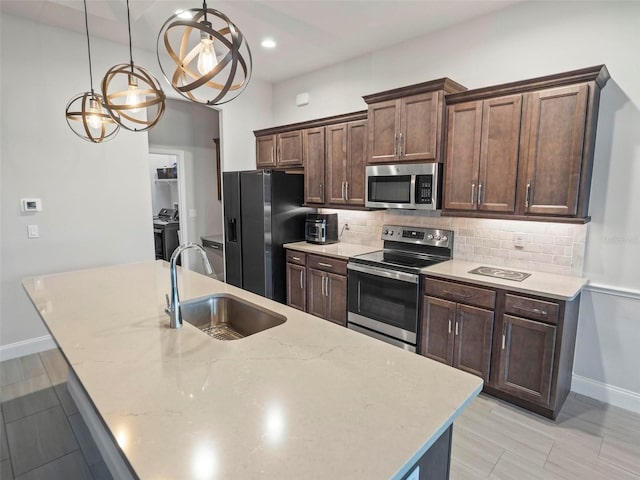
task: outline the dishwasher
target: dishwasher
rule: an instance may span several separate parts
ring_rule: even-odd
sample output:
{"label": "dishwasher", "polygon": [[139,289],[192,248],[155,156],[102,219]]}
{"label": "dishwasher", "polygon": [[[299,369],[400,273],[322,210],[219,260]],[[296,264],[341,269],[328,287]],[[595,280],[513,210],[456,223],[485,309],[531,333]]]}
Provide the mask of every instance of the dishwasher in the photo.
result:
{"label": "dishwasher", "polygon": [[224,244],[222,235],[210,235],[208,236],[202,236],[201,239],[202,245],[206,252],[214,272],[212,277],[220,281],[224,281]]}

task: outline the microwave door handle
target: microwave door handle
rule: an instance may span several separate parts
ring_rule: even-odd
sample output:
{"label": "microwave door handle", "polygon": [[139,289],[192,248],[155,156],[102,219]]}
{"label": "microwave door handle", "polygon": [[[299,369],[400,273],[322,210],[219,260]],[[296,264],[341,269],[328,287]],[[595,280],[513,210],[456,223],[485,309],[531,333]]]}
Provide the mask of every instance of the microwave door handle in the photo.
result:
{"label": "microwave door handle", "polygon": [[410,204],[412,205],[416,205],[416,179],[417,175],[413,174],[411,175],[410,188]]}

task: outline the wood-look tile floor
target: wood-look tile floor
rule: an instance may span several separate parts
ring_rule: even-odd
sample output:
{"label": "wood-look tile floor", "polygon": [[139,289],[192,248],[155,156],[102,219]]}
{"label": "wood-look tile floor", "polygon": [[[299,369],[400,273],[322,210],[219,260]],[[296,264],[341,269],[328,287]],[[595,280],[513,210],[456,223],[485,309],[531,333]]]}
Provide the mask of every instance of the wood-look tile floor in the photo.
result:
{"label": "wood-look tile floor", "polygon": [[76,406],[66,388],[67,364],[59,350],[55,349],[44,352],[0,363],[0,480],[113,480]]}
{"label": "wood-look tile floor", "polygon": [[[587,397],[571,393],[557,420],[552,421],[491,397],[481,394],[454,424],[451,480],[493,479],[497,480],[640,480],[640,415],[608,405]],[[0,480],[39,480],[112,479],[82,419],[66,388],[66,363],[58,349],[0,363],[0,427]]]}

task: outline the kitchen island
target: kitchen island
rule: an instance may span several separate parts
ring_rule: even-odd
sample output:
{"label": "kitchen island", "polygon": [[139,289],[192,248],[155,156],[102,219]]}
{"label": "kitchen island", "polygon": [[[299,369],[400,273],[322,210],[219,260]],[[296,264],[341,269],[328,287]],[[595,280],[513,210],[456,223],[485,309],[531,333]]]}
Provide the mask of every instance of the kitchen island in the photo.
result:
{"label": "kitchen island", "polygon": [[[404,479],[439,439],[446,442],[441,458],[448,463],[451,424],[482,388],[482,379],[394,347],[205,276],[183,270],[178,273],[181,300],[216,294],[230,294],[287,317],[286,323],[236,341],[217,341],[187,323],[180,329],[170,329],[168,316],[164,313],[165,294],[169,292],[169,265],[163,260],[85,270],[26,279],[22,282],[109,436],[114,440],[133,478],[150,479],[218,478],[231,479]],[[418,478],[429,478],[423,466]]]}

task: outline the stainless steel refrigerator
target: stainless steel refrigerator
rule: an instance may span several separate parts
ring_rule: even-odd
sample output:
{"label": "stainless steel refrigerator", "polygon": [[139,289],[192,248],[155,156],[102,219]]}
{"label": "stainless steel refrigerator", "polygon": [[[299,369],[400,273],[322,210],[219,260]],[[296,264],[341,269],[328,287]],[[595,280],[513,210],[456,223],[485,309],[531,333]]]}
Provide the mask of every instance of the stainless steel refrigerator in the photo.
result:
{"label": "stainless steel refrigerator", "polygon": [[306,214],[315,210],[302,206],[304,199],[304,177],[300,174],[290,174],[280,171],[258,170],[257,171],[223,172],[223,194],[225,225],[225,266],[226,282],[282,303],[286,302],[286,260],[283,244],[303,240],[304,236]]}

